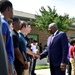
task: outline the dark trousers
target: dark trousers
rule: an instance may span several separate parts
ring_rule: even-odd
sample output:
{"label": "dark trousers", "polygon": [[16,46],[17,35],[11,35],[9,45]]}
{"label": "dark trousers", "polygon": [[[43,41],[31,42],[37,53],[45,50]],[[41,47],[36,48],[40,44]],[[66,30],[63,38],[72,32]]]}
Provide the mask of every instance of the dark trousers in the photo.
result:
{"label": "dark trousers", "polygon": [[32,68],[31,75],[35,75],[34,70],[35,72],[36,63],[36,59],[33,59],[32,66]]}
{"label": "dark trousers", "polygon": [[50,67],[51,75],[65,75],[65,71],[61,71],[60,66],[57,67],[53,66],[50,62]]}
{"label": "dark trousers", "polygon": [[18,75],[22,75],[22,73],[24,69],[22,64],[20,63],[22,62],[17,61],[19,62],[15,62],[15,67],[17,74]]}
{"label": "dark trousers", "polygon": [[68,71],[68,75],[71,75],[71,64],[69,60],[68,61],[68,65],[67,69]]}

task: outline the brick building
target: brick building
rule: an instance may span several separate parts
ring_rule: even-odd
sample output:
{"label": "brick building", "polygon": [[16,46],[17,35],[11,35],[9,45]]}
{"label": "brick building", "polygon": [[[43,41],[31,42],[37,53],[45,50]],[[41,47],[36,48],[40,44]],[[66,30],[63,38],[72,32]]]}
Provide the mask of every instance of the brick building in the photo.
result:
{"label": "brick building", "polygon": [[[36,26],[32,25],[31,28],[32,26],[32,30],[30,34],[29,33],[29,37],[33,37],[34,38],[40,43],[42,43],[43,47],[45,45],[48,37],[50,35],[48,31],[44,30],[45,31],[39,31],[39,30]],[[18,17],[22,20],[26,21],[30,21],[30,19],[35,20],[35,15],[33,14],[28,13],[20,11],[18,11],[14,10],[13,13],[14,11],[14,16]],[[67,33],[67,36],[72,39],[73,38],[75,38],[75,23],[73,23],[73,24],[66,33]],[[4,1],[2,0],[0,0],[0,1]]]}
{"label": "brick building", "polygon": [[[35,39],[40,43],[42,43],[43,47],[46,43],[47,39],[49,35],[48,31],[44,30],[45,31],[39,31],[39,27],[38,29],[37,27],[33,25],[31,26],[32,28],[31,32],[28,36],[33,38]],[[26,21],[30,21],[30,19],[35,20],[35,15],[28,13],[14,10],[14,16],[18,17],[22,20]]]}
{"label": "brick building", "polygon": [[[46,43],[46,41],[48,37],[48,32],[46,31],[39,31],[39,30],[36,26],[32,25],[32,27],[31,25],[32,29],[31,33],[27,36],[34,38],[35,39],[40,43],[42,43],[43,47]],[[22,20],[26,21],[30,21],[31,19],[34,20],[35,20],[35,15],[33,14],[28,13],[14,10],[14,12],[13,10],[14,16],[18,17]],[[0,1],[4,1],[2,0],[0,0]]]}
{"label": "brick building", "polygon": [[[39,30],[36,26],[32,25],[31,28],[32,26],[32,30],[30,34],[29,33],[29,37],[33,37],[34,38],[40,43],[42,43],[43,47],[45,45],[48,37],[50,35],[48,31],[47,30],[39,31]],[[30,19],[35,20],[35,15],[33,14],[28,13],[19,11],[15,11],[14,9],[14,16],[16,16],[20,18],[22,20],[26,21],[30,21]],[[73,24],[68,30],[66,33],[67,33],[68,38],[75,38],[75,23],[73,23]]]}
{"label": "brick building", "polygon": [[70,28],[69,28],[67,32],[66,32],[68,37],[71,39],[75,38],[75,24],[74,22]]}

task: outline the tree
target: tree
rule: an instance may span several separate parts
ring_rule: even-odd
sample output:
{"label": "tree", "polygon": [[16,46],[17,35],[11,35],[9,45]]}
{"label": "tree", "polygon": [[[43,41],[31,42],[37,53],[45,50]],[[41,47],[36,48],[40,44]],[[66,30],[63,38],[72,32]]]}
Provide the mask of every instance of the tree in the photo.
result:
{"label": "tree", "polygon": [[75,23],[75,17],[72,17],[71,19],[72,23]]}
{"label": "tree", "polygon": [[32,23],[36,25],[38,28],[39,26],[40,31],[41,30],[47,29],[48,25],[53,22],[57,23],[59,30],[66,31],[67,31],[67,30],[71,24],[72,23],[70,18],[69,20],[69,15],[65,14],[64,16],[58,15],[58,13],[56,11],[55,6],[52,10],[51,7],[48,6],[48,11],[43,7],[42,6],[40,10],[39,8],[39,10],[41,14],[42,15],[37,15],[39,14],[35,15],[36,20],[33,22]]}

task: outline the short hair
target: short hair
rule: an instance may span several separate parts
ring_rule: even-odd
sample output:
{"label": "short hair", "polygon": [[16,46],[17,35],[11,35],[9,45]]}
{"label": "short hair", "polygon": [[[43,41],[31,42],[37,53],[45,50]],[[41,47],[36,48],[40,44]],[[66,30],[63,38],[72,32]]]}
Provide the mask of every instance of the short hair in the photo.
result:
{"label": "short hair", "polygon": [[50,22],[49,27],[54,27],[58,29],[58,27],[56,23],[51,23]]}
{"label": "short hair", "polygon": [[75,40],[73,39],[70,40],[70,45],[73,45],[75,42]]}
{"label": "short hair", "polygon": [[20,19],[18,17],[14,17],[12,18],[13,22],[18,22]]}
{"label": "short hair", "polygon": [[34,39],[33,38],[33,42],[36,43],[38,41]]}
{"label": "short hair", "polygon": [[25,21],[24,20],[21,24],[21,30],[24,26],[26,29],[26,25],[27,25]]}
{"label": "short hair", "polygon": [[1,1],[0,4],[0,11],[1,13],[5,11],[7,7],[11,7],[12,8],[13,7],[11,2],[9,1]]}
{"label": "short hair", "polygon": [[32,25],[28,22],[23,21],[21,24],[21,30],[24,26],[26,29],[26,26],[30,25]]}
{"label": "short hair", "polygon": [[9,19],[8,22],[9,26],[13,21],[12,19]]}

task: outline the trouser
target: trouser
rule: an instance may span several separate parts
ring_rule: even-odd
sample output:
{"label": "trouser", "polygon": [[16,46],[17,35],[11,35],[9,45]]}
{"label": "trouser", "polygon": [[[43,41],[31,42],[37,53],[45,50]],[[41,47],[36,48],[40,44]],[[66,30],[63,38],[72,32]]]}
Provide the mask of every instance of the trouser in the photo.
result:
{"label": "trouser", "polygon": [[30,75],[29,71],[30,63],[29,61],[28,63],[28,69],[26,70],[24,69],[22,73],[22,75]]}
{"label": "trouser", "polygon": [[31,74],[33,64],[33,60],[31,58],[29,70],[30,74]]}
{"label": "trouser", "polygon": [[68,75],[71,75],[71,65],[70,60],[68,60],[68,64],[67,69],[68,73],[67,71]]}
{"label": "trouser", "polygon": [[17,75],[22,75],[23,71],[23,68],[22,67],[18,67],[20,68],[16,69],[17,73]]}
{"label": "trouser", "polygon": [[24,69],[22,63],[18,61],[19,62],[15,63],[15,67],[17,74],[18,75],[22,75],[22,73]]}
{"label": "trouser", "polygon": [[70,58],[71,66],[72,66],[71,75],[75,75],[75,59],[74,58]]}
{"label": "trouser", "polygon": [[29,69],[25,70],[22,72],[22,75],[29,75]]}
{"label": "trouser", "polygon": [[52,62],[51,64],[50,62],[50,67],[51,75],[65,75],[65,71],[62,71],[60,68],[60,66],[55,67],[57,66],[53,66]]}
{"label": "trouser", "polygon": [[36,64],[36,59],[33,59],[32,63],[33,61],[32,66],[31,75],[32,75],[36,74],[34,73]]}

